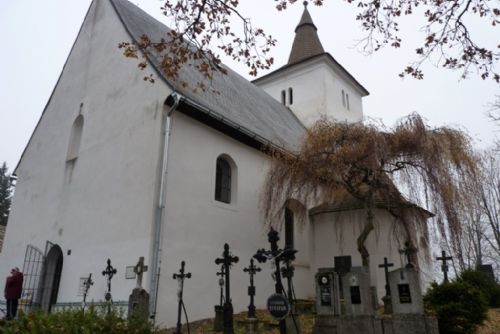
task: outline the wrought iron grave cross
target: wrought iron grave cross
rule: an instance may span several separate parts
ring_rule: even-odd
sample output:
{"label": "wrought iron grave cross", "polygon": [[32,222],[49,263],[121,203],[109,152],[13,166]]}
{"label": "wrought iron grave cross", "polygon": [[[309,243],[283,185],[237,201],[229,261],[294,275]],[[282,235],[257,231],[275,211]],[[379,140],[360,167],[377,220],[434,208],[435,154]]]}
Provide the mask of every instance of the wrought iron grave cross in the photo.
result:
{"label": "wrought iron grave cross", "polygon": [[134,268],[134,273],[136,274],[137,282],[137,288],[142,289],[142,283],[143,273],[148,271],[148,266],[146,265],[144,265],[144,257],[140,257],[138,262]]}
{"label": "wrought iron grave cross", "polygon": [[224,334],[234,334],[233,323],[233,309],[232,302],[230,296],[230,267],[233,263],[237,263],[240,259],[236,256],[232,256],[229,250],[229,245],[226,243],[224,246],[224,250],[221,258],[217,258],[214,262],[218,265],[222,265],[224,267],[225,279],[225,300],[223,309],[224,317]]}
{"label": "wrought iron grave cross", "polygon": [[225,283],[224,279],[225,275],[224,267],[222,264],[220,272],[217,272],[216,275],[221,277],[220,278],[219,281],[218,281],[220,289],[220,306],[223,306],[224,300],[224,287]]}
{"label": "wrought iron grave cross", "polygon": [[441,257],[437,257],[436,260],[441,261],[442,261],[442,265],[441,268],[444,275],[444,279],[443,282],[448,282],[448,270],[449,268],[447,264],[447,261],[452,260],[452,257],[450,256],[446,256],[446,253],[443,249],[442,254],[442,256]]}
{"label": "wrought iron grave cross", "polygon": [[415,267],[413,263],[413,255],[417,253],[418,249],[410,245],[410,242],[406,241],[404,245],[404,248],[399,251],[400,253],[405,255],[406,257],[407,263],[405,267],[411,269],[415,268]]}
{"label": "wrought iron grave cross", "polygon": [[[270,259],[274,261],[274,265],[275,269],[274,276],[276,282],[275,285],[275,290],[276,294],[280,294],[284,295],[284,289],[282,283],[281,276],[280,261],[287,261],[290,257],[290,252],[284,251],[279,249],[278,245],[279,237],[279,233],[271,227],[268,236],[268,241],[270,244],[270,250],[259,249],[253,257],[259,262],[263,263]],[[280,334],[286,334],[287,330],[285,320],[279,320]],[[292,249],[292,256],[294,253]]]}
{"label": "wrought iron grave cross", "polygon": [[86,303],[86,299],[90,288],[94,283],[92,280],[92,273],[89,273],[89,275],[87,279],[83,282],[83,301],[82,310],[85,311]]}
{"label": "wrought iron grave cross", "polygon": [[187,277],[187,279],[191,278],[191,273],[185,273],[185,261],[181,261],[181,267],[179,271],[179,274],[173,274],[173,279],[175,279],[179,282],[178,303],[178,316],[177,323],[176,334],[181,334],[181,314],[183,303],[183,291],[184,281]]}
{"label": "wrought iron grave cross", "polygon": [[102,273],[103,276],[107,276],[107,291],[105,295],[105,299],[106,301],[110,301],[112,296],[111,295],[111,281],[113,277],[117,272],[117,268],[112,267],[111,262],[111,261],[108,257],[107,262],[107,266],[103,272]]}
{"label": "wrought iron grave cross", "polygon": [[248,294],[250,297],[250,304],[248,307],[248,313],[247,317],[250,318],[256,318],[256,309],[254,303],[254,298],[256,291],[254,284],[254,276],[256,273],[261,271],[261,268],[255,266],[254,264],[254,260],[252,259],[251,258],[249,267],[243,269],[243,271],[249,274],[250,278],[250,285],[248,288]]}

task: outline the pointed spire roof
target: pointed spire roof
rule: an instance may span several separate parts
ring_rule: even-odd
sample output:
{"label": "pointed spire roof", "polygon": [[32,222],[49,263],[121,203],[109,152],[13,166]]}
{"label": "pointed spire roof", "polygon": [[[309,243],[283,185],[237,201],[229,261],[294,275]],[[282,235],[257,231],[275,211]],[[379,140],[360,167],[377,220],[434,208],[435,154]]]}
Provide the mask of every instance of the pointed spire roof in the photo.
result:
{"label": "pointed spire roof", "polygon": [[304,0],[304,11],[300,21],[295,30],[296,35],[294,40],[288,62],[290,64],[324,53],[324,50],[317,34],[317,29],[313,22],[308,10],[307,7],[308,2]]}

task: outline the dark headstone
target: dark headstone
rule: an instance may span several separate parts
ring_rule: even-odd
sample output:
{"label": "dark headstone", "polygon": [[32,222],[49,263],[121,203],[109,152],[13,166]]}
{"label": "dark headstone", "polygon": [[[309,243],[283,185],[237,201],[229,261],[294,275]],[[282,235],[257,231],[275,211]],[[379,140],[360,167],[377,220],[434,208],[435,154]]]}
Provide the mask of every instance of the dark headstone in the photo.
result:
{"label": "dark headstone", "polygon": [[487,264],[483,265],[479,265],[478,267],[478,271],[485,273],[489,277],[494,281],[495,281],[495,277],[493,269],[493,266],[490,264]]}
{"label": "dark headstone", "polygon": [[405,304],[411,303],[412,302],[410,288],[409,284],[398,284],[398,294],[400,303]]}
{"label": "dark headstone", "polygon": [[334,271],[340,274],[343,274],[351,271],[352,263],[351,256],[335,256],[334,259]]}
{"label": "dark headstone", "polygon": [[358,286],[351,286],[350,288],[351,304],[361,304],[361,298],[360,287]]}

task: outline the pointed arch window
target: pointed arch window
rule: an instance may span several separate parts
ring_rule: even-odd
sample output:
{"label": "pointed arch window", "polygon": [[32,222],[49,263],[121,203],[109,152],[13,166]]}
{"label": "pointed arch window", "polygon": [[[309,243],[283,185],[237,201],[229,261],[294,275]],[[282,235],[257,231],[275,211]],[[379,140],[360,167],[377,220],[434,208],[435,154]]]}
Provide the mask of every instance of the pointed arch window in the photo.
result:
{"label": "pointed arch window", "polygon": [[293,103],[293,90],[290,86],[290,88],[288,88],[289,98],[289,105],[292,105]]}
{"label": "pointed arch window", "polygon": [[78,115],[73,124],[71,131],[66,160],[71,161],[75,160],[78,156],[80,148],[81,141],[83,130],[84,120],[83,115]]}
{"label": "pointed arch window", "polygon": [[283,105],[286,105],[286,92],[287,91],[283,90],[281,92],[281,101]]}
{"label": "pointed arch window", "polygon": [[231,166],[228,160],[223,157],[218,157],[216,164],[216,172],[215,195],[215,200],[226,203],[231,203]]}
{"label": "pointed arch window", "polygon": [[346,104],[347,110],[350,110],[349,100],[349,96],[350,95],[346,94]]}
{"label": "pointed arch window", "polygon": [[342,101],[343,107],[346,107],[346,96],[344,90],[342,90]]}

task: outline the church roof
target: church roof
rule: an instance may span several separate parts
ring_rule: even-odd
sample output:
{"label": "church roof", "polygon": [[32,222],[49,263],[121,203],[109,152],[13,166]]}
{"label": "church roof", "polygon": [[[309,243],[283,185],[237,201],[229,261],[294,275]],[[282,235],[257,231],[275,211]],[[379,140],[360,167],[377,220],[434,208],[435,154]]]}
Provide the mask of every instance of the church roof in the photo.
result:
{"label": "church roof", "polygon": [[[150,63],[157,71],[162,79],[175,91],[185,98],[192,110],[196,109],[200,113],[204,113],[203,120],[209,118],[213,121],[222,122],[234,132],[242,133],[265,145],[269,145],[290,150],[297,150],[301,139],[305,132],[305,128],[291,111],[273,98],[264,91],[230,69],[223,65],[228,73],[215,72],[211,81],[206,84],[210,87],[205,91],[192,92],[197,82],[204,82],[203,75],[193,66],[186,64],[180,69],[179,78],[189,83],[185,88],[179,80],[174,80],[163,75],[161,68],[161,54],[148,55]],[[126,0],[110,0],[125,27],[133,39],[137,40],[145,33],[153,42],[164,38],[170,29],[137,7]]]}
{"label": "church roof", "polygon": [[330,53],[324,51],[322,44],[317,33],[317,29],[313,22],[310,14],[307,8],[307,0],[304,3],[304,10],[300,21],[295,30],[295,37],[287,64],[275,70],[252,81],[253,83],[258,84],[268,79],[274,78],[275,76],[288,71],[290,69],[294,69],[301,65],[306,65],[316,60],[323,60],[350,81],[363,97],[369,95],[368,90],[351,75]]}
{"label": "church roof", "polygon": [[295,38],[293,43],[291,52],[289,57],[288,64],[292,64],[311,57],[324,53],[324,49],[317,34],[317,29],[313,22],[309,12],[307,9],[307,0],[304,3],[304,10],[300,21],[295,30]]}

